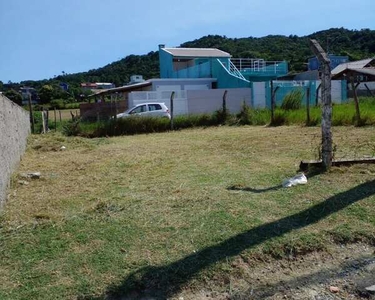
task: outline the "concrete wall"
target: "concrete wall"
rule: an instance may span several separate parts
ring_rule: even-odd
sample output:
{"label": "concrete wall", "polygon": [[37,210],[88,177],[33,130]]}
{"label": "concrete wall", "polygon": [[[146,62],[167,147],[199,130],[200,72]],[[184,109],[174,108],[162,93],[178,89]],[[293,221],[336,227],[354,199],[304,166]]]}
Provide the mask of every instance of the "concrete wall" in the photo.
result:
{"label": "concrete wall", "polygon": [[[364,82],[364,83],[360,83],[356,90],[357,92],[357,96],[362,97],[367,97],[371,96],[370,92],[367,89],[365,85],[366,84],[369,89],[371,90],[373,95],[375,95],[375,82]],[[352,90],[350,82],[349,81],[348,88],[348,97],[353,98],[354,98],[354,94],[352,91]]]}
{"label": "concrete wall", "polygon": [[[164,103],[170,109],[170,103],[171,91],[154,91],[152,92],[133,92],[129,94],[129,106],[131,107],[140,104],[150,102],[159,102]],[[174,97],[174,115],[183,115],[188,113],[186,93],[188,91],[180,90],[176,90]]]}
{"label": "concrete wall", "polygon": [[197,78],[191,79],[188,78],[184,79],[151,79],[152,85],[152,91],[171,91],[190,90],[195,89],[193,90],[212,89],[212,83],[216,81],[216,79],[208,78],[203,78],[195,79]]}
{"label": "concrete wall", "polygon": [[255,108],[265,108],[266,106],[266,82],[253,82],[252,85],[252,106]]}
{"label": "concrete wall", "polygon": [[[174,98],[174,114],[176,115],[212,113],[222,107],[222,100],[225,89],[207,89],[205,90],[176,90]],[[170,107],[170,101],[171,91],[157,91],[153,92],[132,92],[129,96],[129,105],[134,106],[142,103],[151,102],[164,102],[169,109]],[[251,107],[251,88],[240,88],[238,89],[227,89],[227,107],[231,113],[235,113],[239,112],[244,101]]]}
{"label": "concrete wall", "polygon": [[30,132],[30,128],[29,113],[25,110],[4,96],[0,94],[0,207],[2,207],[6,198],[6,189],[7,189],[11,174],[17,166],[21,157],[25,150],[28,136]]}
{"label": "concrete wall", "polygon": [[[215,90],[195,91],[193,90],[187,91],[187,95],[188,113],[191,114],[207,113],[211,113],[221,108],[225,89],[213,89]],[[251,88],[239,88],[237,89],[227,89],[226,106],[230,113],[238,113],[241,109],[243,102],[250,106],[251,106]]]}

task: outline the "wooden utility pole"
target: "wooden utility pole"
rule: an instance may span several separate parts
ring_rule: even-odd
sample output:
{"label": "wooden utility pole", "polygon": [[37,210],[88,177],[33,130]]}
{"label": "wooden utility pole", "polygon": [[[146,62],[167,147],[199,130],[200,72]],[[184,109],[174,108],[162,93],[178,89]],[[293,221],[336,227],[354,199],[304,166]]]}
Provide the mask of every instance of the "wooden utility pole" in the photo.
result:
{"label": "wooden utility pole", "polygon": [[330,61],[328,56],[320,45],[315,39],[310,39],[310,48],[314,53],[318,59],[321,64],[322,68],[321,88],[322,100],[322,121],[321,125],[322,131],[322,161],[323,167],[327,170],[331,168],[332,162],[332,140],[331,125],[332,113],[331,90],[331,74]]}
{"label": "wooden utility pole", "polygon": [[170,110],[171,120],[171,130],[174,130],[174,103],[173,104],[174,100],[175,93],[173,90],[170,97],[170,108],[171,112]]}

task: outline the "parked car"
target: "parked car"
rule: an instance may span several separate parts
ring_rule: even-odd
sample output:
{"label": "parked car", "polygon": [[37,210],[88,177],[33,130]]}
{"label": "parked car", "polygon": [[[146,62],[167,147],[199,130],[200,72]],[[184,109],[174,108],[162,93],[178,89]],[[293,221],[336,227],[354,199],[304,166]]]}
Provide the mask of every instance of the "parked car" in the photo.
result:
{"label": "parked car", "polygon": [[169,111],[169,110],[165,104],[166,103],[151,102],[153,103],[145,103],[139,104],[131,108],[124,112],[117,115],[117,118],[125,118],[131,116],[139,116],[158,117],[162,117],[170,119],[171,117]]}

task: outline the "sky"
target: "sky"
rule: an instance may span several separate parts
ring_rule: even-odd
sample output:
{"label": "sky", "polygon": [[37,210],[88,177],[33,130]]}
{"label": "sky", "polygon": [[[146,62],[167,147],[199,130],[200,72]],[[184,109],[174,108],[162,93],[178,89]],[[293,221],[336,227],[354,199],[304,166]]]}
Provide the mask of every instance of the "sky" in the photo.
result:
{"label": "sky", "polygon": [[365,28],[375,29],[375,0],[358,0],[354,2],[347,0],[316,0],[312,1],[294,0],[178,0],[145,0],[141,1],[117,0],[0,0],[0,81],[6,83],[10,81],[15,82],[46,79],[65,73],[75,73],[97,68],[118,60],[132,54],[141,55],[158,50],[158,44],[165,44],[168,48],[211,34],[224,35],[231,38],[258,37],[275,34],[304,36],[318,31],[336,27],[359,30]]}

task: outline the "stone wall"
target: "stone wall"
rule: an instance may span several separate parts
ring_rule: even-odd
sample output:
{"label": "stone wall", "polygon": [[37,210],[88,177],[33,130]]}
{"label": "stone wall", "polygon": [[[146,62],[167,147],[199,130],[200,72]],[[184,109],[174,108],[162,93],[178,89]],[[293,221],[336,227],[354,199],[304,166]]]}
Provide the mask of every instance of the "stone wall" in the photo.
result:
{"label": "stone wall", "polygon": [[4,205],[6,198],[6,190],[8,186],[11,175],[17,166],[26,148],[27,138],[30,132],[30,128],[29,113],[25,110],[1,94],[0,95],[0,208]]}

